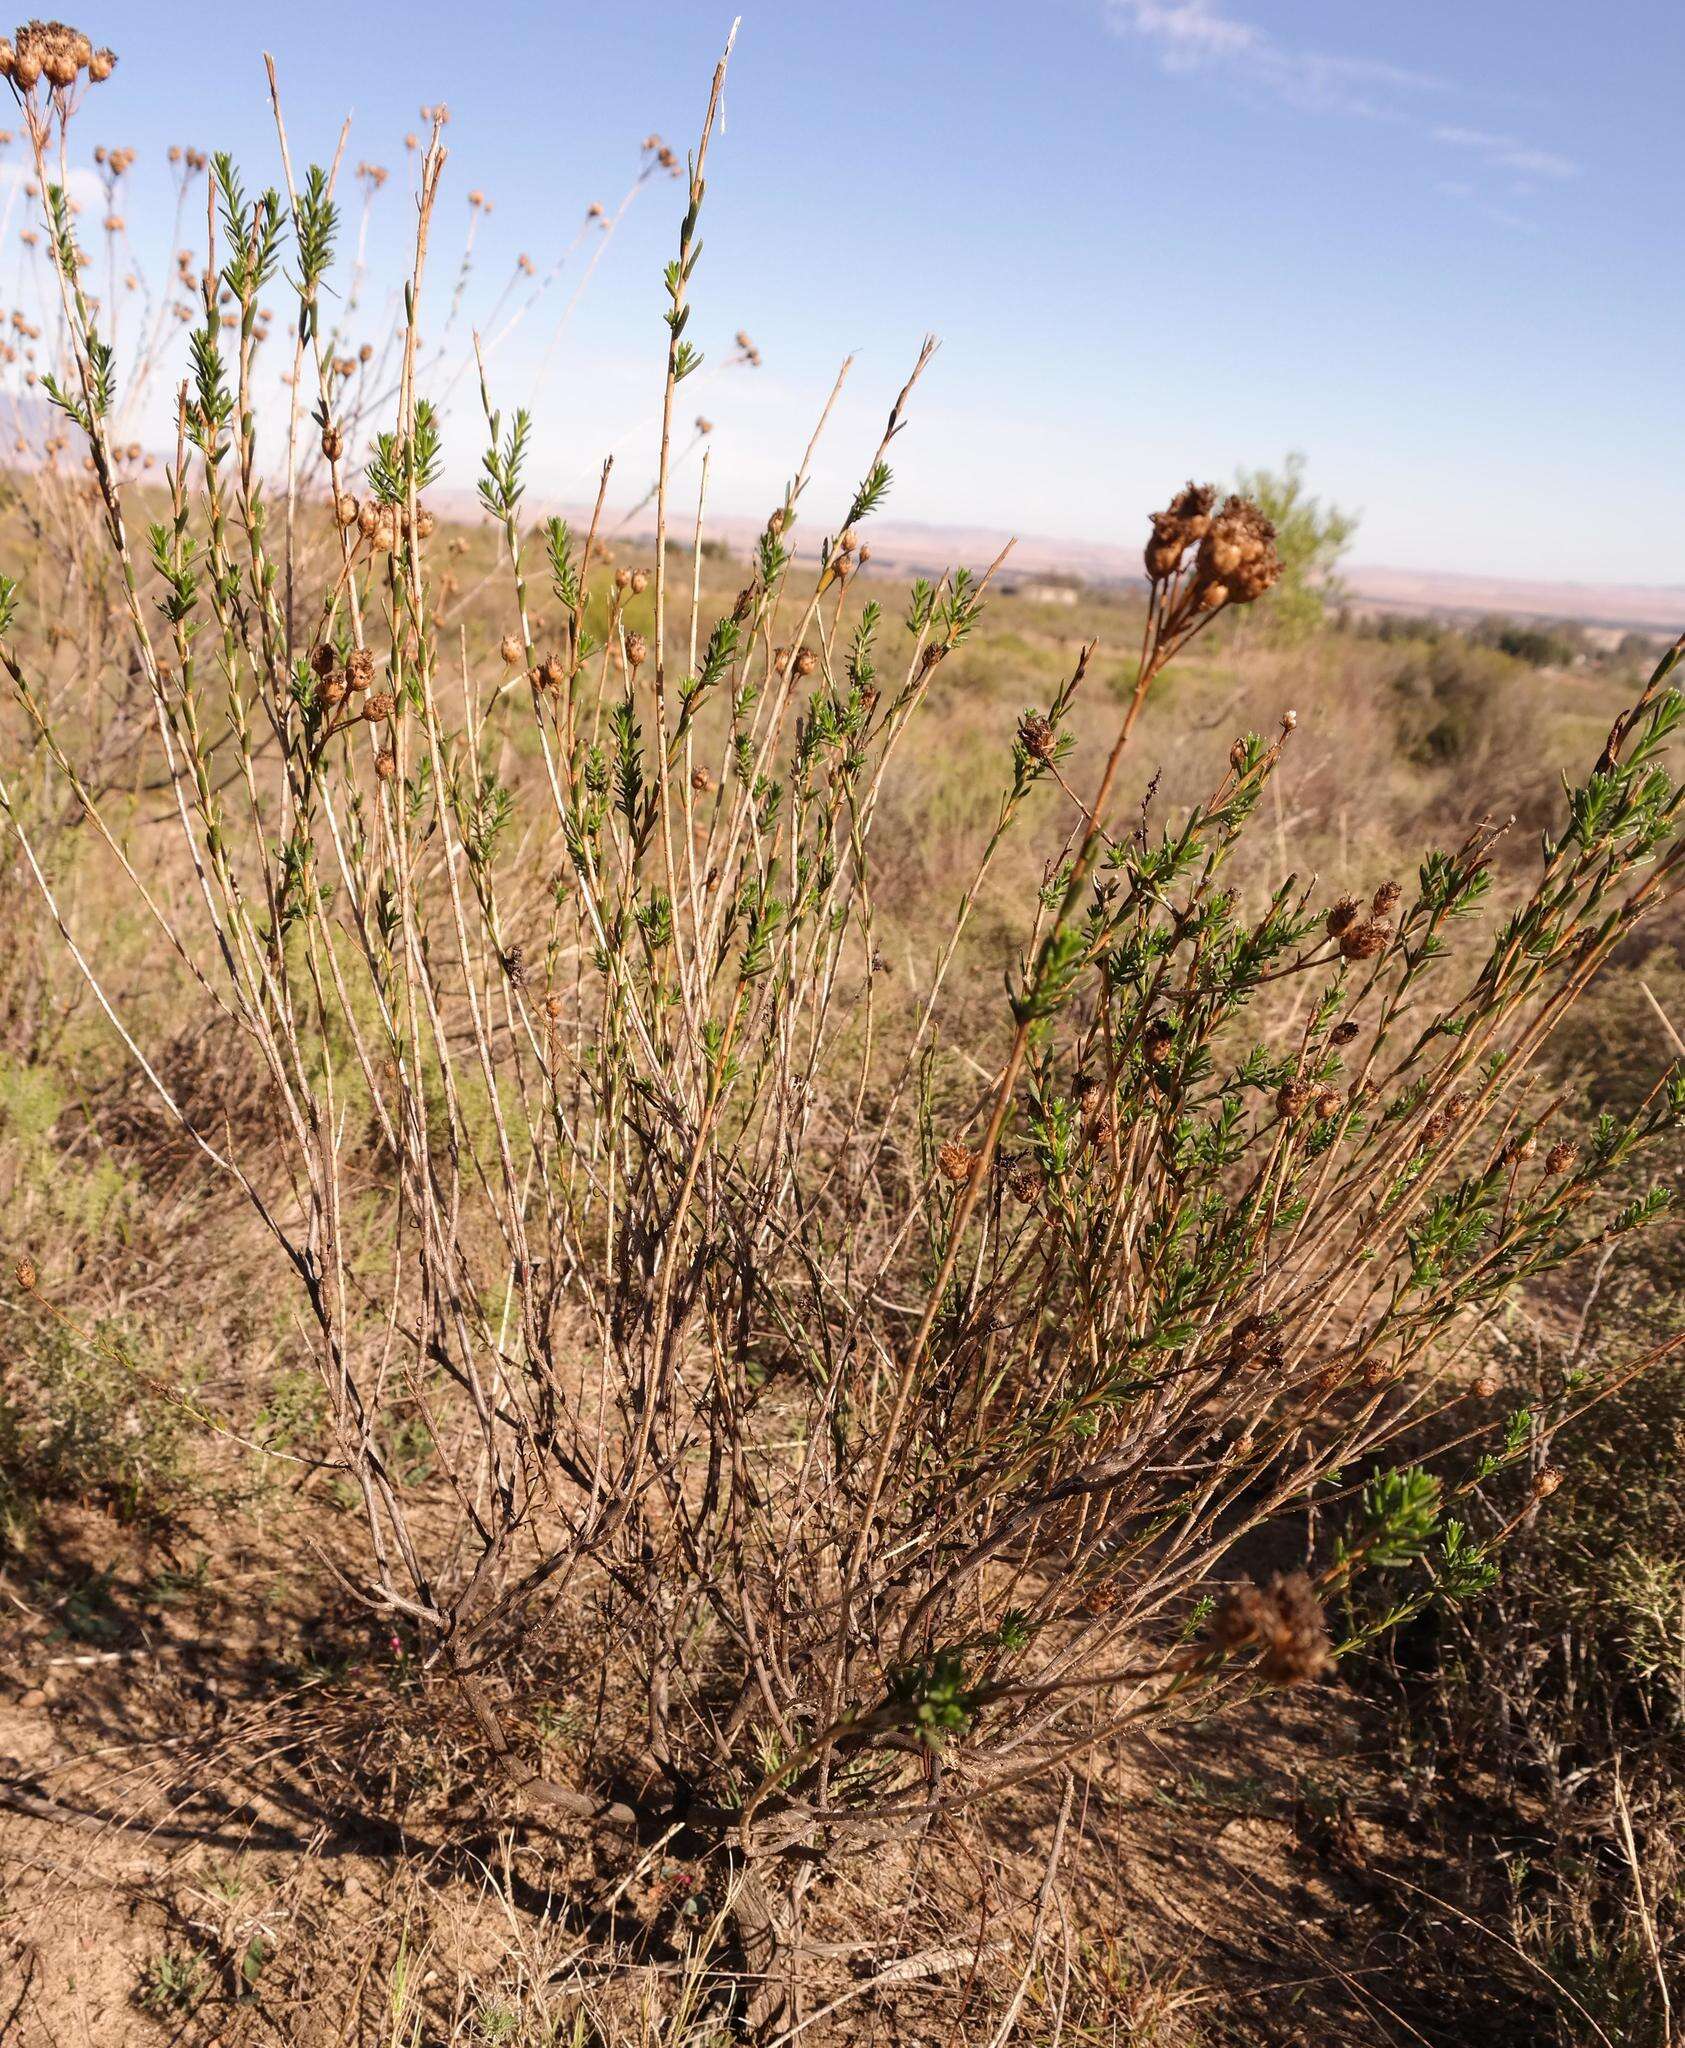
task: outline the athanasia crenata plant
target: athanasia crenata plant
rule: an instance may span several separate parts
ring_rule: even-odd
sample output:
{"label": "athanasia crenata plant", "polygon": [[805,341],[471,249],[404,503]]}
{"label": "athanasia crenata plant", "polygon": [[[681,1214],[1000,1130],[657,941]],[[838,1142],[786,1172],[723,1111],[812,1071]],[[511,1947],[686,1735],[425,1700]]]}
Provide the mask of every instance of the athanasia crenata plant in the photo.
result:
{"label": "athanasia crenata plant", "polygon": [[[1415,883],[1324,907],[1291,875],[1252,916],[1225,875],[1295,725],[1238,740],[1208,796],[1164,823],[1120,802],[1125,754],[1147,693],[1191,639],[1276,580],[1274,532],[1253,504],[1190,485],[1151,523],[1148,612],[1131,696],[1089,796],[1073,788],[1069,713],[1090,661],[1005,735],[996,821],[909,1019],[881,999],[871,845],[887,776],[936,673],[975,626],[994,572],[916,583],[900,630],[855,586],[926,343],[833,536],[798,558],[806,459],[762,530],[736,604],[711,624],[674,576],[672,452],[707,162],[726,66],[716,72],[664,288],[667,331],[650,628],[630,623],[642,579],[599,567],[600,532],[523,519],[528,422],[491,409],[482,490],[509,580],[495,674],[442,631],[430,509],[441,438],[417,344],[431,219],[444,161],[437,128],[419,163],[419,223],[389,423],[366,441],[359,492],[335,356],[317,317],[338,221],[330,174],[248,201],[224,158],[166,503],[141,544],[108,427],[114,373],[53,168],[76,89],[14,62],[61,296],[65,359],[52,392],[86,439],[100,524],[172,814],[148,829],[77,762],[78,732],[48,711],[27,656],[27,593],[5,584],[0,653],[26,724],[0,785],[23,858],[82,976],[209,1166],[237,1182],[287,1257],[311,1320],[338,1463],[361,1501],[367,1539],[357,1596],[416,1631],[423,1666],[467,1703],[496,1767],[490,1788],[616,1827],[681,1823],[733,1867],[750,1960],[775,1982],[803,1883],[827,1861],[926,1830],[1134,1722],[1325,1672],[1349,1640],[1486,1582],[1503,1528],[1481,1489],[1529,1450],[1525,1416],[1486,1443],[1463,1359],[1518,1287],[1654,1215],[1601,1193],[1610,1172],[1685,1116],[1685,1076],[1664,1076],[1634,1118],[1570,1139],[1538,1080],[1540,1049],[1613,949],[1677,887],[1685,852],[1667,749],[1683,714],[1672,649],[1567,803],[1522,900],[1468,958],[1497,832],[1426,856]],[[265,1075],[280,1143],[185,1114],[56,889],[19,788],[42,761],[94,828],[184,972],[205,1023],[238,1040]],[[513,1674],[559,1600],[590,1598],[613,1613],[613,1651],[646,1705],[645,1806],[535,1774]],[[970,1017],[969,1101],[935,1046],[939,1000],[1001,846],[1054,820],[1045,873],[999,1010]],[[286,281],[298,303],[281,518],[266,493],[252,371],[262,295]],[[1239,1576],[1314,1507],[1325,1554],[1301,1572]],[[438,1460],[424,1499],[395,1451],[399,1416],[425,1424]],[[533,579],[549,583],[553,628],[534,631]]]}

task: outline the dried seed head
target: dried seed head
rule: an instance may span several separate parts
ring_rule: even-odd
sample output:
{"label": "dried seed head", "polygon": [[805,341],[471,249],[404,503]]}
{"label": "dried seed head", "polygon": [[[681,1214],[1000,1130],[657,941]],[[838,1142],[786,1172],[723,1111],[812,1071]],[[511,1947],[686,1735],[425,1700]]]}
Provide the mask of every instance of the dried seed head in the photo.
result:
{"label": "dried seed head", "polygon": [[322,702],[331,710],[343,702],[348,694],[347,683],[342,673],[334,672],[327,676],[322,682],[319,694]]}
{"label": "dried seed head", "polygon": [[510,667],[518,666],[523,662],[525,651],[522,640],[510,632],[504,635],[500,642],[499,651],[502,661]]}
{"label": "dried seed head", "polygon": [[1005,1171],[1006,1185],[1014,1197],[1021,1202],[1031,1204],[1040,1199],[1045,1187],[1045,1180],[1040,1165],[1030,1153],[1020,1153],[1007,1163]]}
{"label": "dried seed head", "polygon": [[1562,1474],[1554,1468],[1544,1467],[1535,1474],[1531,1482],[1529,1490],[1532,1500],[1541,1501],[1550,1497],[1562,1484]]}
{"label": "dried seed head", "polygon": [[1279,1116],[1285,1120],[1291,1119],[1299,1115],[1311,1101],[1312,1093],[1311,1085],[1301,1080],[1295,1079],[1284,1084],[1277,1092],[1276,1107]]}
{"label": "dried seed head", "polygon": [[649,576],[645,570],[638,569],[633,571],[630,580],[630,589],[634,595],[640,595],[648,588]]}
{"label": "dried seed head", "polygon": [[1300,1570],[1287,1575],[1274,1574],[1267,1586],[1250,1585],[1225,1595],[1213,1612],[1209,1637],[1218,1648],[1231,1652],[1254,1647],[1260,1649],[1259,1669],[1268,1682],[1291,1686],[1316,1679],[1332,1668],[1333,1660],[1322,1609],[1308,1576]]}
{"label": "dried seed head", "polygon": [[1339,937],[1358,921],[1361,908],[1360,900],[1350,895],[1343,897],[1330,908],[1325,917],[1325,929],[1331,937]]}
{"label": "dried seed head", "polygon": [[693,769],[690,779],[690,787],[697,795],[705,795],[711,792],[714,786],[712,776],[706,767],[699,765]]}
{"label": "dried seed head", "polygon": [[322,453],[329,462],[337,461],[343,453],[343,436],[340,429],[331,423],[323,428],[321,438]]}
{"label": "dried seed head", "polygon": [[1545,1166],[1552,1175],[1565,1174],[1575,1163],[1578,1149],[1571,1141],[1562,1140],[1552,1145],[1546,1155]]}
{"label": "dried seed head", "polygon": [[782,676],[787,673],[790,660],[790,650],[786,647],[781,646],[774,648],[772,662],[773,670],[776,675]]}
{"label": "dried seed head", "polygon": [[644,663],[648,652],[647,642],[643,633],[631,632],[625,636],[625,652],[628,669],[635,671]]}
{"label": "dried seed head", "polygon": [[396,699],[390,691],[373,692],[366,701],[363,715],[371,722],[385,722],[392,718],[396,709]]}
{"label": "dried seed head", "polygon": [[808,677],[813,673],[817,665],[817,656],[811,648],[803,647],[796,653],[793,664],[795,674],[800,678]]}
{"label": "dried seed head", "polygon": [[1344,1105],[1343,1098],[1338,1090],[1331,1088],[1325,1088],[1318,1091],[1315,1098],[1314,1113],[1319,1120],[1326,1121],[1339,1115]]}
{"label": "dried seed head", "polygon": [[1478,1398],[1488,1401],[1496,1397],[1500,1390],[1501,1383],[1496,1372],[1488,1368],[1481,1372],[1472,1385],[1472,1391]]}
{"label": "dried seed head", "polygon": [[1248,603],[1263,595],[1280,578],[1281,566],[1275,545],[1275,528],[1256,505],[1232,494],[1210,521],[1194,565],[1198,603],[1208,611],[1228,602]]}
{"label": "dried seed head", "polygon": [[1389,943],[1391,934],[1387,928],[1377,923],[1370,922],[1353,926],[1340,936],[1340,949],[1344,959],[1356,961],[1372,959],[1382,953]]}
{"label": "dried seed head", "polygon": [[1145,550],[1144,560],[1149,578],[1156,583],[1166,580],[1179,568],[1189,546],[1202,541],[1210,526],[1210,513],[1216,498],[1215,487],[1197,486],[1190,481],[1166,509],[1151,516],[1152,533]]}
{"label": "dried seed head", "polygon": [[1337,1046],[1345,1046],[1355,1040],[1359,1032],[1359,1026],[1354,1020],[1346,1019],[1337,1024],[1330,1034],[1330,1042]]}
{"label": "dried seed head", "polygon": [[15,1282],[20,1290],[27,1293],[35,1291],[38,1283],[38,1270],[35,1260],[29,1254],[22,1254],[16,1259],[13,1270]]}
{"label": "dried seed head", "polygon": [[347,658],[346,673],[348,684],[354,690],[367,689],[373,681],[375,670],[375,658],[372,651],[364,646],[353,650]]}
{"label": "dried seed head", "polygon": [[560,691],[566,680],[566,670],[559,657],[552,653],[546,656],[534,672],[540,688],[552,692]]}
{"label": "dried seed head", "polygon": [[1143,1032],[1142,1045],[1145,1058],[1156,1064],[1165,1060],[1173,1047],[1175,1039],[1175,1029],[1165,1018],[1157,1017],[1150,1021]]}
{"label": "dried seed head", "polygon": [[1236,1324],[1230,1338],[1230,1357],[1235,1363],[1250,1366],[1260,1363],[1273,1333],[1273,1318],[1260,1314],[1249,1314]]}
{"label": "dried seed head", "polygon": [[956,1186],[970,1180],[974,1165],[974,1155],[968,1147],[959,1141],[951,1139],[944,1142],[937,1152],[937,1167],[942,1176]]}
{"label": "dried seed head", "polygon": [[615,570],[613,578],[614,589],[623,592],[630,588],[632,581],[632,571],[624,565]]}
{"label": "dried seed head", "polygon": [[325,679],[332,674],[337,665],[337,653],[330,643],[323,643],[314,649],[310,657],[311,668],[319,678]]}
{"label": "dried seed head", "polygon": [[1378,919],[1390,916],[1397,907],[1402,898],[1402,886],[1395,880],[1387,880],[1375,891],[1371,906],[1371,917]]}
{"label": "dried seed head", "polygon": [[375,761],[375,772],[381,780],[391,780],[396,776],[397,768],[395,752],[390,746],[382,748],[377,754]]}
{"label": "dried seed head", "polygon": [[1052,760],[1056,747],[1056,732],[1050,721],[1040,714],[1029,714],[1020,723],[1017,730],[1018,739],[1026,755],[1035,760],[1046,762]]}
{"label": "dried seed head", "polygon": [[335,516],[338,524],[343,528],[347,528],[358,523],[359,515],[358,500],[351,493],[341,493],[335,501]]}

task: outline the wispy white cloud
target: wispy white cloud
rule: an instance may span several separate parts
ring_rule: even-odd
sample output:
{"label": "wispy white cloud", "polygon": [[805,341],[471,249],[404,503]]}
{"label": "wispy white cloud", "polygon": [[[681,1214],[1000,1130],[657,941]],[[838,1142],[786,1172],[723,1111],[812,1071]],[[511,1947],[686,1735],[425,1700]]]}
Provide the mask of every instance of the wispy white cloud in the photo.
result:
{"label": "wispy white cloud", "polygon": [[1398,100],[1449,90],[1446,80],[1376,60],[1288,45],[1255,24],[1225,11],[1218,0],[1106,0],[1106,16],[1115,32],[1143,36],[1155,46],[1164,69],[1183,72],[1219,67],[1231,72],[1235,83],[1268,92],[1302,108],[1381,118],[1396,118]]}
{"label": "wispy white cloud", "polygon": [[1114,0],[1110,10],[1115,20],[1161,41],[1166,59],[1174,68],[1190,68],[1206,62],[1237,57],[1255,51],[1266,39],[1258,28],[1220,13],[1211,0]]}
{"label": "wispy white cloud", "polygon": [[1471,178],[1439,181],[1435,188],[1445,198],[1472,204],[1496,225],[1531,227],[1521,215],[1494,202],[1500,188],[1510,198],[1527,198],[1539,179],[1559,184],[1578,175],[1581,166],[1560,152],[1537,147],[1511,134],[1434,120],[1431,109],[1436,99],[1460,91],[1451,80],[1366,57],[1296,46],[1229,9],[1228,0],[1103,0],[1106,21],[1114,33],[1148,42],[1165,72],[1216,72],[1237,93],[1263,94],[1304,110],[1385,121],[1415,129],[1434,145],[1466,154]]}
{"label": "wispy white cloud", "polygon": [[1534,147],[1513,136],[1467,127],[1440,125],[1432,129],[1432,139],[1438,144],[1469,150],[1493,166],[1527,177],[1563,180],[1576,176],[1581,168],[1575,161],[1559,153]]}

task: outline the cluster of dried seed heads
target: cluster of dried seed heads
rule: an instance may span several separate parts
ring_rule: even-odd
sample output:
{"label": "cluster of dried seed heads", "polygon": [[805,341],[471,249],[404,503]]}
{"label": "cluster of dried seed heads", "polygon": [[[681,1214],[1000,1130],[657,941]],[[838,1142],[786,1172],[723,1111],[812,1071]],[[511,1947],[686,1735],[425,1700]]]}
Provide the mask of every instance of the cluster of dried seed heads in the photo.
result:
{"label": "cluster of dried seed heads", "polygon": [[1181,576],[1191,549],[1193,566],[1174,608],[1174,624],[1183,625],[1232,603],[1250,603],[1263,596],[1279,580],[1281,569],[1274,526],[1254,502],[1232,494],[1218,507],[1215,487],[1188,483],[1163,511],[1153,514],[1144,560],[1150,582],[1161,587]]}
{"label": "cluster of dried seed heads", "polygon": [[83,71],[93,83],[107,79],[117,63],[116,55],[108,48],[95,49],[87,35],[60,22],[33,20],[17,28],[12,39],[0,38],[0,75],[10,80],[20,94],[28,94],[42,79],[57,92],[73,88]]}

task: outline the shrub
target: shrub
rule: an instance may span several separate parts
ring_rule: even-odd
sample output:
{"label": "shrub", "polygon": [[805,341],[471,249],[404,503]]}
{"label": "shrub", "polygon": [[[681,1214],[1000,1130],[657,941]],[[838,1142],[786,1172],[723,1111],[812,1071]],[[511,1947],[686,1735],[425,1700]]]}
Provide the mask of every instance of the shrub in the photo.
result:
{"label": "shrub", "polygon": [[[1130,741],[1151,685],[1212,620],[1265,596],[1282,570],[1275,529],[1255,504],[1189,485],[1152,522],[1146,637],[1106,758],[1081,784],[1066,725],[1090,661],[1002,737],[991,831],[906,1023],[891,1030],[879,998],[872,826],[900,744],[987,600],[992,571],[915,582],[899,623],[855,584],[927,344],[830,535],[800,561],[805,462],[760,531],[735,605],[711,624],[687,611],[667,539],[675,394],[699,361],[686,330],[722,63],[692,165],[666,292],[667,349],[654,573],[597,570],[597,534],[524,516],[528,420],[487,407],[483,499],[508,576],[502,661],[458,675],[430,548],[440,438],[416,343],[439,140],[421,158],[417,246],[393,416],[362,445],[319,321],[338,220],[327,174],[250,200],[227,159],[167,509],[139,545],[107,429],[111,368],[51,166],[70,99],[25,94],[71,349],[56,398],[84,436],[137,663],[157,713],[153,768],[180,797],[171,831],[122,840],[28,671],[26,593],[4,586],[0,648],[26,727],[108,840],[201,1011],[230,1016],[264,1067],[280,1147],[160,1096],[214,1170],[238,1183],[286,1255],[314,1331],[332,1449],[366,1521],[360,1597],[403,1624],[475,1721],[499,1788],[610,1828],[676,1824],[727,1865],[746,1963],[776,1985],[796,1899],[813,1868],[917,1834],[1122,1727],[1329,1669],[1331,1601],[1361,1640],[1491,1579],[1463,1503],[1527,1445],[1523,1429],[1474,1450],[1457,1357],[1521,1285],[1649,1221],[1661,1201],[1606,1192],[1685,1117],[1685,1080],[1671,1076],[1572,1148],[1538,1079],[1541,1050],[1609,953],[1669,894],[1685,858],[1666,750],[1685,711],[1668,654],[1547,836],[1534,884],[1493,932],[1480,929],[1493,832],[1426,854],[1415,877],[1324,906],[1291,874],[1248,911],[1229,869],[1296,724],[1240,736],[1205,796],[1169,814],[1122,785]],[[561,1590],[596,1598],[647,1727],[626,1798],[539,1776],[524,1749],[517,1684]],[[1001,1002],[948,1054],[932,1020],[1000,848],[1032,832],[1047,852]],[[261,299],[290,279],[314,412],[292,409],[285,518],[263,494],[250,368]],[[146,1052],[0,786],[40,894],[137,1060]],[[1314,1504],[1328,1543],[1303,1571],[1279,1571],[1270,1544]],[[535,636],[532,585],[544,579],[557,624]]]}

